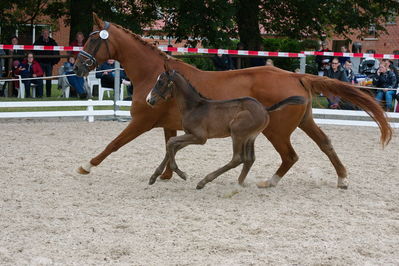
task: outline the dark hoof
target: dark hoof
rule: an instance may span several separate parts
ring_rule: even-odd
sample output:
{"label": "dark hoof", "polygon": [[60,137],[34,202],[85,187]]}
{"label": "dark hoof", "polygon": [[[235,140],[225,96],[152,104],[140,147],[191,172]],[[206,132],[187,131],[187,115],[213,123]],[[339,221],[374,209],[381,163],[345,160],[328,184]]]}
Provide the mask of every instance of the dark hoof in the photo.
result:
{"label": "dark hoof", "polygon": [[90,172],[82,168],[84,167],[80,166],[77,170],[77,171],[79,174],[88,175]]}
{"label": "dark hoof", "polygon": [[156,179],[157,178],[152,179],[154,178],[150,178],[149,183],[149,185],[153,185],[155,183]]}
{"label": "dark hoof", "polygon": [[187,180],[187,176],[186,173],[182,172],[178,174],[180,178],[181,177],[183,180]]}
{"label": "dark hoof", "polygon": [[198,183],[196,187],[197,190],[199,190],[203,188],[204,188],[205,184]]}
{"label": "dark hoof", "polygon": [[347,190],[348,189],[348,185],[341,185],[336,187],[340,188],[338,189],[342,189]]}

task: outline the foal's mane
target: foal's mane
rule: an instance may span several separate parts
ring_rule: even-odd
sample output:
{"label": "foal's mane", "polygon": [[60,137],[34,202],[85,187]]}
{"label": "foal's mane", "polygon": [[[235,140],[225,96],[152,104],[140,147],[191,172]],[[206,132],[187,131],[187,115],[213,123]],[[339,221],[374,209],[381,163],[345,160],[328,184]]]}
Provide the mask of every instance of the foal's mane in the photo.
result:
{"label": "foal's mane", "polygon": [[114,26],[118,28],[131,35],[134,39],[138,41],[143,45],[150,48],[151,49],[155,52],[159,54],[160,56],[164,57],[165,60],[169,60],[182,61],[168,55],[164,52],[162,51],[153,44],[150,43],[146,41],[140,36],[125,28],[117,24],[115,24],[113,23]]}
{"label": "foal's mane", "polygon": [[190,89],[196,93],[201,98],[205,100],[212,100],[202,95],[191,83],[183,74],[177,71],[175,72],[177,73],[183,77],[183,78],[187,83]]}

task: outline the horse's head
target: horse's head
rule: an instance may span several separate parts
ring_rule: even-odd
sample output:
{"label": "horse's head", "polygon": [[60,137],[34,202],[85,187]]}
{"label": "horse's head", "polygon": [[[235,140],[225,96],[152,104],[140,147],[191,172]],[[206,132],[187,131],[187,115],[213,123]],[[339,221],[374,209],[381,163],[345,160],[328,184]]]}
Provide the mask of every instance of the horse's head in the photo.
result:
{"label": "horse's head", "polygon": [[161,99],[166,100],[172,97],[172,88],[174,87],[174,83],[173,78],[177,71],[173,70],[165,69],[167,70],[159,75],[155,85],[147,96],[146,100],[147,102],[150,106],[154,106]]}
{"label": "horse's head", "polygon": [[96,66],[104,62],[108,59],[114,59],[116,54],[116,50],[115,46],[117,42],[115,36],[114,28],[109,22],[105,22],[98,18],[94,12],[93,14],[93,19],[95,24],[99,30],[97,30],[91,33],[81,52],[78,55],[74,68],[74,72],[79,76],[87,76],[90,71],[96,68]]}

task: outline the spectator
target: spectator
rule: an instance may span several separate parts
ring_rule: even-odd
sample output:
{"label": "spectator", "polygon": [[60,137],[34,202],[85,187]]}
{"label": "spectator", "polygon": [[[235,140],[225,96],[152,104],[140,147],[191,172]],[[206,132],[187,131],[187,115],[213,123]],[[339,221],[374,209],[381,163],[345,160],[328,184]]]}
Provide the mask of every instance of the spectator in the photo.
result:
{"label": "spectator", "polygon": [[[172,51],[166,51],[166,55],[167,54],[170,56],[172,56]],[[170,44],[166,47],[170,48],[173,48],[173,45]]]}
{"label": "spectator", "polygon": [[[101,86],[104,87],[110,88],[114,88],[115,74],[115,60],[113,59],[108,59],[108,60],[99,66],[96,70],[99,71],[104,71],[102,72],[98,72],[96,73],[96,77],[101,79]],[[125,75],[124,71],[120,71],[120,77],[122,82],[122,79],[126,79],[126,75]]]}
{"label": "spectator", "polygon": [[[19,69],[15,73],[21,75],[22,78],[30,78],[43,77],[43,71],[39,63],[35,60],[34,61],[34,56],[32,52],[27,53],[27,59],[23,60],[21,64],[19,65]],[[41,98],[43,95],[43,80],[41,79],[27,79],[29,80],[24,80],[22,81],[25,87],[25,95],[27,98],[31,97],[30,90],[31,84],[35,84],[36,86],[36,95],[34,96]]]}
{"label": "spectator", "polygon": [[[239,57],[233,57],[232,60],[233,60],[233,64],[235,68],[235,69],[239,69],[244,68],[244,63],[243,65],[244,61],[243,58]],[[245,48],[244,44],[240,42],[238,43],[237,44],[236,49],[239,50],[244,50]]]}
{"label": "spectator", "polygon": [[[342,56],[340,58],[339,56],[339,61],[342,67],[343,65],[344,67],[345,62],[348,60],[350,60],[350,57]],[[341,48],[341,52],[344,53],[349,53],[349,52],[346,46],[342,46]]]}
{"label": "spectator", "polygon": [[[15,60],[21,61],[23,60],[24,52],[23,50],[19,50],[11,49],[6,51],[7,54],[10,55],[16,56],[9,59],[6,65],[8,71],[11,71],[12,69],[12,65]],[[17,45],[19,44],[19,40],[17,36],[12,36],[10,40],[12,45]]]}
{"label": "spectator", "polygon": [[274,66],[274,64],[273,60],[269,58],[269,59],[266,60],[266,66]]}
{"label": "spectator", "polygon": [[[71,42],[70,46],[83,47],[86,41],[83,33],[81,32],[77,32],[75,38],[76,39],[72,42]],[[72,51],[72,54],[74,55],[75,59],[79,53],[79,51]]]}
{"label": "spectator", "polygon": [[[38,58],[37,62],[38,61],[40,65],[43,70],[44,74],[48,77],[52,76],[52,74],[53,66],[59,62],[60,58]],[[38,38],[34,44],[35,45],[54,46],[58,46],[57,42],[49,36],[49,30],[45,28],[42,32],[42,35]],[[59,51],[38,51],[37,50],[36,55],[59,55]],[[51,97],[51,80],[47,78],[46,83],[46,95],[47,97]]]}
{"label": "spectator", "polygon": [[[12,66],[8,76],[13,79],[19,78],[16,76],[19,75],[20,69],[19,71],[20,61],[16,59],[12,62]],[[9,97],[17,97],[18,95],[19,82],[17,81],[13,81],[9,83]]]}
{"label": "spectator", "polygon": [[[323,75],[323,74],[325,70],[325,63],[327,60],[329,64],[331,60],[331,56],[319,55],[317,55],[315,59],[316,64],[318,69],[319,75]],[[321,49],[317,52],[330,52],[332,51],[328,49],[328,43],[327,41],[323,41],[321,44]]]}
{"label": "spectator", "polygon": [[388,59],[382,59],[382,64],[384,64],[387,69],[387,70],[391,71],[395,74],[396,80],[396,84],[395,82],[394,88],[397,88],[398,87],[399,77],[398,71],[396,67],[394,66],[393,62]]}
{"label": "spectator", "polygon": [[[83,77],[80,77],[75,75],[73,76],[68,76],[66,77],[68,81],[68,82],[75,91],[80,98],[83,99],[87,98],[87,94],[85,89]],[[64,75],[67,74],[75,74],[73,71],[73,67],[75,63],[75,57],[72,55],[68,57],[68,61],[63,64],[62,71]],[[60,83],[63,84],[63,82]]]}
{"label": "spectator", "polygon": [[376,100],[380,102],[385,98],[386,107],[386,111],[390,111],[392,107],[392,102],[395,95],[395,91],[393,90],[388,90],[393,88],[396,83],[396,79],[395,75],[393,71],[389,71],[384,64],[380,64],[379,68],[376,74],[374,75],[373,80],[373,85],[377,87],[383,89],[377,90],[376,96]]}
{"label": "spectator", "polygon": [[[266,64],[266,59],[263,57],[251,57],[250,60],[250,66],[252,67],[261,66],[265,66]],[[263,51],[264,49],[263,43],[262,45],[261,43],[258,47],[258,51]]]}
{"label": "spectator", "polygon": [[233,62],[230,56],[226,54],[218,54],[213,57],[213,60],[216,70],[221,71],[234,69]]}
{"label": "spectator", "polygon": [[[331,67],[325,71],[324,76],[326,76],[330,78],[341,80],[341,81],[348,82],[348,79],[345,72],[342,68],[337,57],[333,57],[331,64]],[[331,95],[327,97],[328,103],[328,107],[332,109],[336,109],[340,108],[340,97]]]}
{"label": "spectator", "polygon": [[351,60],[346,60],[344,65],[344,69],[349,82],[353,84],[355,83],[355,75],[352,67],[352,63]]}

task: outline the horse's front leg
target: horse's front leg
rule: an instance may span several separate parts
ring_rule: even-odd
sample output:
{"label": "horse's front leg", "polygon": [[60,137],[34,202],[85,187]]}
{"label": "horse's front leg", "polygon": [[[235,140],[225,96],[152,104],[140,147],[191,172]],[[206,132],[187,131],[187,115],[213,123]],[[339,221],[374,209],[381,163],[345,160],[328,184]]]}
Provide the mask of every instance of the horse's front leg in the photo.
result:
{"label": "horse's front leg", "polygon": [[[165,149],[168,141],[171,137],[175,137],[177,135],[177,131],[176,130],[172,130],[164,128],[165,145]],[[162,174],[160,178],[164,180],[167,180],[171,178],[173,174],[173,172],[171,168],[170,167],[169,163],[166,164],[166,168],[165,170]]]}
{"label": "horse's front leg", "polygon": [[90,160],[90,162],[83,165],[77,170],[81,174],[90,174],[90,169],[94,166],[98,166],[106,157],[134,139],[145,132],[153,128],[154,123],[154,119],[151,119],[151,117],[137,115],[119,135],[107,145],[107,147],[98,155]]}
{"label": "horse's front leg", "polygon": [[154,184],[156,180],[162,173],[162,172],[165,168],[165,167],[169,161],[168,154],[169,153],[166,153],[164,158],[160,165],[158,166],[153,174],[150,178],[149,183],[150,185]]}

